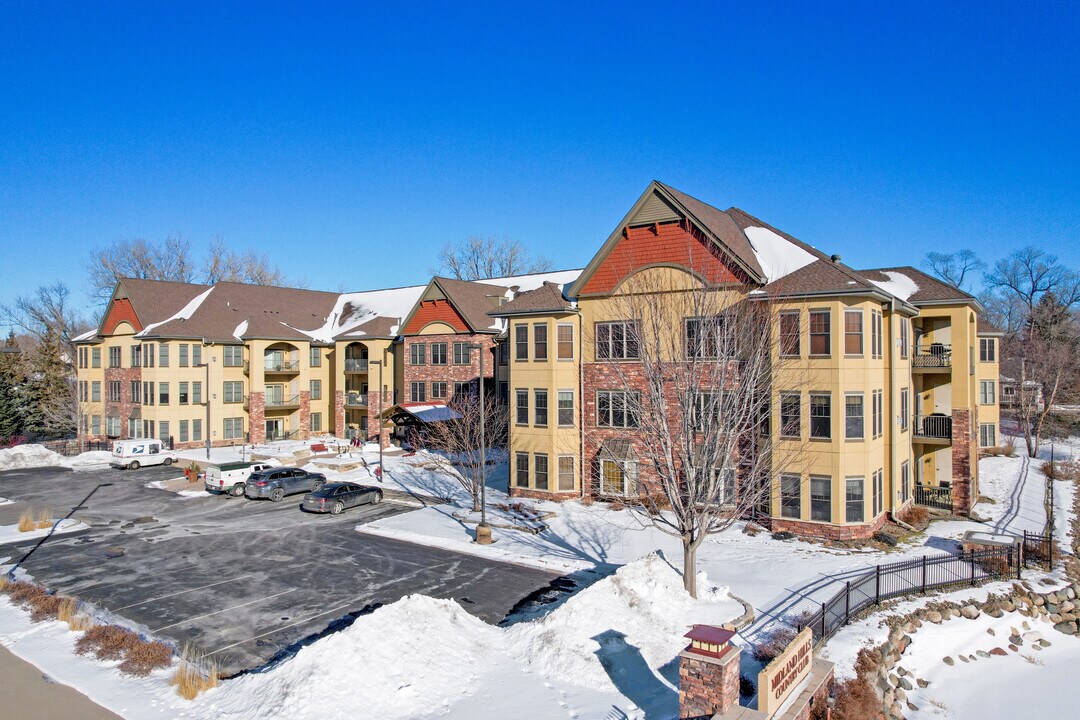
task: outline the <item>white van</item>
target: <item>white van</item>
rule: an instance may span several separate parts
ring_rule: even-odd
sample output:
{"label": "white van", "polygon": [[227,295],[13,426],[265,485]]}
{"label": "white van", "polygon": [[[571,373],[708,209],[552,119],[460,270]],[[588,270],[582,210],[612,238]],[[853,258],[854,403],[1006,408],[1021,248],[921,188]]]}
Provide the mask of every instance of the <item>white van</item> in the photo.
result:
{"label": "white van", "polygon": [[137,469],[143,466],[156,465],[170,465],[177,460],[176,455],[171,451],[164,449],[162,442],[157,439],[132,439],[132,440],[115,441],[110,462],[110,466],[118,468]]}
{"label": "white van", "polygon": [[256,463],[237,462],[209,466],[206,471],[205,482],[205,489],[209,491],[227,493],[235,497],[243,496],[247,479],[251,473],[268,469],[273,466],[267,463]]}

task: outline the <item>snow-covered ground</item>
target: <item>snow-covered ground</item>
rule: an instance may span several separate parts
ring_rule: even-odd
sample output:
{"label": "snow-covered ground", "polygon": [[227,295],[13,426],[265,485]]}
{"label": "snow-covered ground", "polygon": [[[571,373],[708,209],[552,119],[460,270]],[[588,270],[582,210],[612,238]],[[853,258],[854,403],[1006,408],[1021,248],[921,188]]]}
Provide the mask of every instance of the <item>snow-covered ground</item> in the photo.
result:
{"label": "snow-covered ground", "polygon": [[24,444],[0,450],[0,471],[41,467],[65,467],[74,469],[95,468],[108,464],[111,456],[108,451],[90,451],[71,457],[64,456],[38,444]]}
{"label": "snow-covered ground", "polygon": [[470,615],[455,602],[414,595],[358,618],[350,627],[315,642],[265,670],[228,681],[191,702],[182,701],[167,685],[167,672],[140,679],[125,678],[111,669],[116,664],[76,656],[70,651],[76,636],[62,622],[30,623],[26,614],[0,596],[0,643],[48,672],[56,680],[76,687],[98,703],[128,718],[343,718],[388,720],[437,716],[464,718],[517,716],[540,719],[604,718],[618,708],[620,718],[669,717],[677,714],[677,663],[671,662],[685,643],[682,636],[693,623],[723,624],[742,614],[742,607],[723,589],[700,577],[701,599],[694,601],[683,591],[681,576],[662,556],[653,555],[625,566],[572,597],[545,616],[508,627],[492,626]]}
{"label": "snow-covered ground", "polygon": [[23,532],[19,531],[17,525],[0,525],[0,545],[43,537],[47,535],[55,535],[64,534],[86,529],[87,525],[73,518],[57,520],[51,520],[49,527]]}

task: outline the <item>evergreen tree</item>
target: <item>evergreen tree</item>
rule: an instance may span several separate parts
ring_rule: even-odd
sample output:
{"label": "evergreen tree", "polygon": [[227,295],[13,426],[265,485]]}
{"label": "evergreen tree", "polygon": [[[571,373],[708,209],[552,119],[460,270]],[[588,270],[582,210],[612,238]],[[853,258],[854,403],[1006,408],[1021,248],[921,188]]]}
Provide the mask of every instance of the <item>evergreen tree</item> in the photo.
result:
{"label": "evergreen tree", "polygon": [[25,409],[24,398],[26,387],[26,376],[22,354],[15,340],[14,332],[10,332],[5,344],[0,350],[0,444],[23,433]]}
{"label": "evergreen tree", "polygon": [[41,338],[30,358],[26,403],[26,429],[29,434],[44,438],[61,438],[73,436],[77,430],[78,405],[74,382],[74,374],[59,335],[50,329]]}

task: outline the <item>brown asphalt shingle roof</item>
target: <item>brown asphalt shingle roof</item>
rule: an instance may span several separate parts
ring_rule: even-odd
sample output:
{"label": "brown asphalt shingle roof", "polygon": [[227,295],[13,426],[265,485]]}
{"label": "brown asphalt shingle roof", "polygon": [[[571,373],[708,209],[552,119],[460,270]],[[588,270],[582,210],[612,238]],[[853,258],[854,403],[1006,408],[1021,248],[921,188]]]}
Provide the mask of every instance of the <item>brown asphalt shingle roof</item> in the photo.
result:
{"label": "brown asphalt shingle roof", "polygon": [[486,314],[492,317],[502,317],[522,313],[555,312],[562,312],[574,309],[574,304],[564,297],[562,289],[557,283],[545,282],[542,286],[536,289],[518,293],[513,300]]}
{"label": "brown asphalt shingle roof", "polygon": [[481,332],[494,330],[492,322],[487,313],[497,306],[497,300],[492,300],[506,295],[507,287],[473,281],[466,281],[436,276],[434,280],[442,290],[450,302],[458,311],[472,330]]}
{"label": "brown asphalt shingle roof", "polygon": [[209,285],[131,278],[121,278],[119,282],[131,303],[140,322],[143,326],[162,321],[172,316],[198,295],[208,289]]}
{"label": "brown asphalt shingle roof", "polygon": [[877,288],[857,275],[854,271],[840,263],[835,263],[830,260],[817,260],[802,268],[794,271],[766,285],[762,289],[767,294],[777,296],[811,294],[834,292],[842,293],[871,291]]}
{"label": "brown asphalt shingle roof", "polygon": [[881,268],[857,271],[867,279],[885,283],[890,279],[884,272],[896,272],[908,276],[918,287],[917,291],[908,298],[908,302],[914,304],[948,301],[958,301],[975,300],[974,296],[960,290],[924,272],[909,266],[899,266],[901,267]]}

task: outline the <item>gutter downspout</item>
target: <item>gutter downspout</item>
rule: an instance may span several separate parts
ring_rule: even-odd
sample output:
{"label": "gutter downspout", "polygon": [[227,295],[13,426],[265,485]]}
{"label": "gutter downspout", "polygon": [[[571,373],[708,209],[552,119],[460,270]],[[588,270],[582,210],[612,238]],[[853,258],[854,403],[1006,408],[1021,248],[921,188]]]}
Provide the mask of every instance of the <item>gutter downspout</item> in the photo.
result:
{"label": "gutter downspout", "polygon": [[585,432],[584,409],[585,402],[584,391],[584,359],[583,352],[584,346],[583,329],[584,325],[580,305],[577,312],[578,321],[578,356],[579,369],[578,373],[579,387],[579,450],[577,457],[580,464],[579,476],[580,480],[580,498],[584,501],[586,476],[585,469],[584,444]]}
{"label": "gutter downspout", "polygon": [[[895,401],[894,394],[895,374],[897,370],[896,363],[896,336],[894,329],[897,304],[895,297],[890,300],[890,366],[887,372],[890,403],[891,410]],[[890,432],[889,452],[890,466],[890,515],[895,522],[900,523],[895,510],[896,490],[895,486],[896,470],[896,426],[895,419]]]}

